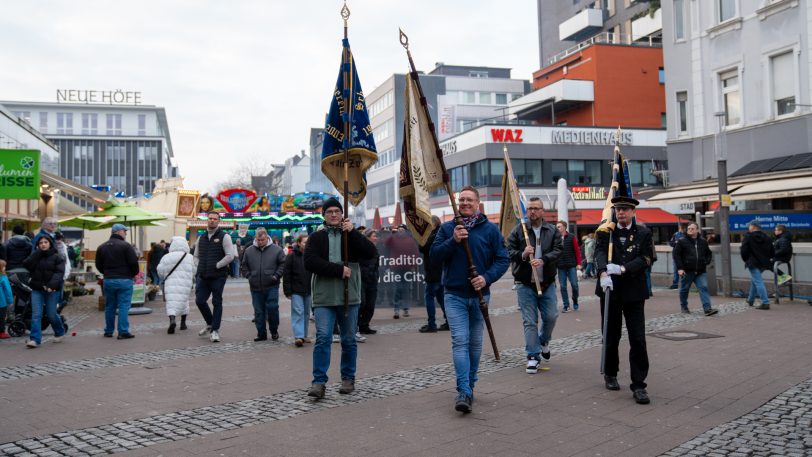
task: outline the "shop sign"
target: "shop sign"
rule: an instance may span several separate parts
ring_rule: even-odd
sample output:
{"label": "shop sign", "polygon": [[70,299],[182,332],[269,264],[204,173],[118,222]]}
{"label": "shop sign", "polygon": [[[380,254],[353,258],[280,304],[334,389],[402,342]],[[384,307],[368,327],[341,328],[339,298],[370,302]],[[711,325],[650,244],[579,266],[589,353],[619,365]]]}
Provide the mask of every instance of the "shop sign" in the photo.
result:
{"label": "shop sign", "polygon": [[457,144],[456,140],[453,140],[442,144],[440,147],[442,151],[444,157],[451,155],[457,152]]}
{"label": "shop sign", "polygon": [[523,133],[523,129],[514,129],[492,128],[491,133],[493,142],[504,142],[521,143],[524,141],[522,137]]}
{"label": "shop sign", "polygon": [[[614,145],[616,133],[618,133],[614,130],[584,130],[562,129],[557,129],[552,131],[552,143],[557,144],[572,144],[595,145]],[[629,131],[620,131],[620,145],[624,145],[628,146],[633,144],[633,132]]]}
{"label": "shop sign", "polygon": [[123,105],[141,105],[141,92],[134,91],[112,90],[102,91],[92,90],[57,89],[57,103],[73,103]]}
{"label": "shop sign", "polygon": [[602,200],[606,199],[606,187],[575,186],[574,186],[571,189],[571,194],[574,200]]}
{"label": "shop sign", "polygon": [[249,207],[257,200],[257,193],[251,190],[239,188],[235,188],[222,191],[216,196],[216,198],[228,212],[232,213],[245,211]]}
{"label": "shop sign", "polygon": [[780,214],[729,214],[729,226],[731,231],[744,231],[748,230],[748,225],[751,220],[758,220],[761,224],[762,230],[768,231],[774,229],[777,224],[782,224],[786,226],[788,230],[797,229],[812,229],[812,213],[784,213]]}
{"label": "shop sign", "polygon": [[35,200],[40,198],[40,150],[0,149],[0,199],[30,199]]}

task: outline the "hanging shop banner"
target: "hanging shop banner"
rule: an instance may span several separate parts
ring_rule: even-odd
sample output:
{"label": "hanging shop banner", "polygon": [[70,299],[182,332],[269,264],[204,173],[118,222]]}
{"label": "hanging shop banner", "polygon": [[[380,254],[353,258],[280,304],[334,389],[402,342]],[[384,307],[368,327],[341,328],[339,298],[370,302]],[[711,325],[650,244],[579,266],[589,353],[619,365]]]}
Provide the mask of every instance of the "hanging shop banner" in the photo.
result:
{"label": "hanging shop banner", "polygon": [[35,200],[40,198],[40,150],[0,149],[0,199],[30,199]]}
{"label": "hanging shop banner", "polygon": [[238,188],[222,190],[215,198],[223,205],[227,212],[235,213],[236,212],[245,212],[257,199],[257,194],[252,190]]}

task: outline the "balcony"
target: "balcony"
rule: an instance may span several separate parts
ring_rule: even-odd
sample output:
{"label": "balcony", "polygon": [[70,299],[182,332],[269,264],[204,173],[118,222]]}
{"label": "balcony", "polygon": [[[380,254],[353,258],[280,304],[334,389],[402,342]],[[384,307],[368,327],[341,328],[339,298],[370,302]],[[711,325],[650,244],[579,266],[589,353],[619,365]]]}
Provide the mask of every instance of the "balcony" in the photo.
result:
{"label": "balcony", "polygon": [[535,91],[511,102],[508,108],[509,116],[515,116],[520,120],[534,120],[546,117],[555,118],[555,111],[561,112],[583,103],[594,102],[594,81],[582,80],[573,80],[563,79]]}
{"label": "balcony", "polygon": [[662,8],[655,10],[654,15],[646,14],[632,21],[632,33],[634,41],[637,41],[645,37],[654,36],[662,36]]}
{"label": "balcony", "polygon": [[602,29],[604,21],[604,12],[600,9],[587,8],[577,14],[559,25],[559,38],[561,41],[570,40],[579,40]]}
{"label": "balcony", "polygon": [[662,47],[662,36],[636,37],[631,35],[608,32],[603,32],[577,44],[548,59],[547,66],[548,67],[595,44],[623,45],[628,46],[651,47]]}

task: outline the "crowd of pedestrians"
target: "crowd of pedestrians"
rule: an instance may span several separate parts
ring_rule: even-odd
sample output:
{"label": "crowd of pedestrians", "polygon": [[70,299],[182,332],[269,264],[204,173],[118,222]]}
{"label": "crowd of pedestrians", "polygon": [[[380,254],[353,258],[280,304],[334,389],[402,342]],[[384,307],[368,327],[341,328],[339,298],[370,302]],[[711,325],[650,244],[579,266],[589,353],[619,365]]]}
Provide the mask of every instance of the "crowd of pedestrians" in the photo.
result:
{"label": "crowd of pedestrians", "polygon": [[[421,334],[449,330],[457,388],[454,409],[464,413],[472,412],[484,331],[480,300],[490,301],[490,286],[511,269],[522,319],[528,375],[546,369],[552,358],[550,343],[560,312],[579,311],[579,280],[595,278],[595,294],[601,299],[606,335],[604,383],[608,390],[620,390],[618,347],[623,319],[629,334],[630,389],[637,404],[649,404],[646,380],[649,368],[644,329],[646,300],[652,296],[650,273],[657,256],[651,230],[634,220],[637,200],[624,196],[613,200],[618,222],[614,230],[589,233],[579,241],[563,220],[552,224],[543,219],[543,202],[537,197],[527,202],[527,227],[515,226],[505,241],[499,229],[479,210],[479,194],[474,187],[464,187],[458,197],[461,224],[432,217],[433,229],[426,244],[419,248],[405,226],[393,227],[383,241],[375,229],[356,228],[344,215],[341,203],[333,197],[322,204],[323,225],[310,234],[300,233],[287,250],[263,228],[256,229],[254,238],[233,238],[220,227],[220,214],[208,212],[207,227],[191,248],[185,237],[152,243],[146,259],[146,272],[152,284],[160,285],[169,323],[167,333],[175,334],[180,316],[180,330],[186,330],[191,293],[206,325],[197,333],[219,343],[223,311],[223,289],[234,268],[248,281],[258,341],[280,339],[279,287],[291,303],[291,332],[296,348],[313,342],[310,397],[324,398],[333,343],[340,342],[340,394],[354,392],[358,344],[377,331],[371,327],[381,276],[381,250],[394,259],[422,257],[427,323],[418,329]],[[14,302],[7,274],[26,275],[31,291],[31,331],[26,346],[35,349],[42,344],[41,320],[47,319],[53,327],[55,344],[62,341],[66,330],[57,311],[71,267],[69,250],[53,219],[46,218],[37,234],[26,234],[22,226],[15,226],[12,237],[0,248],[0,339],[9,338],[4,326]],[[104,336],[124,340],[134,338],[128,320],[135,276],[139,274],[138,253],[126,240],[127,226],[114,224],[109,239],[96,250],[96,267],[102,275],[105,304]],[[765,270],[775,271],[779,285],[792,280],[788,265],[792,255],[792,238],[785,226],[777,225],[774,240],[762,231],[760,221],[753,220],[741,244],[741,257],[752,279],[746,302],[758,309],[769,309],[769,299],[762,275]],[[680,228],[671,239],[674,277],[681,312],[688,313],[689,290],[695,285],[705,316],[717,315],[708,290],[708,266],[714,261],[710,245],[695,222]],[[408,282],[401,279],[389,292],[395,319],[406,316],[416,302]],[[393,261],[386,271],[404,276],[415,266],[408,261]],[[309,337],[309,319],[315,320],[315,339]],[[469,254],[478,275],[469,278]],[[346,249],[342,242],[343,235],[349,240]]]}

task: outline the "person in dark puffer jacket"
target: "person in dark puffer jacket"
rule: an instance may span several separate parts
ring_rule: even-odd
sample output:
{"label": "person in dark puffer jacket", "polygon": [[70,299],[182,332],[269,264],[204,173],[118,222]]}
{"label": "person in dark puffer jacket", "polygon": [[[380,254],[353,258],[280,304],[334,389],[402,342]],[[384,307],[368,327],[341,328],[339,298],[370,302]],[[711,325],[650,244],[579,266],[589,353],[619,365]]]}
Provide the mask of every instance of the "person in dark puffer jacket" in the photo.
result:
{"label": "person in dark puffer jacket", "polygon": [[686,235],[679,239],[673,253],[681,281],[679,294],[682,313],[689,313],[688,304],[688,294],[692,283],[696,284],[705,315],[710,316],[718,313],[718,310],[712,308],[708,286],[706,268],[712,261],[712,254],[707,242],[699,233],[698,225],[692,222],[687,225]]}
{"label": "person in dark puffer jacket", "polygon": [[115,325],[116,313],[118,316],[118,339],[129,339],[135,337],[129,331],[128,313],[130,308],[134,283],[133,279],[139,272],[139,268],[136,250],[125,239],[128,228],[121,224],[115,224],[112,228],[112,234],[109,240],[98,247],[96,255],[96,268],[104,275],[103,290],[105,298],[105,322],[104,337],[112,337]]}
{"label": "person in dark puffer jacket", "polygon": [[53,342],[58,343],[62,341],[65,331],[61,318],[56,311],[61,292],[66,260],[57,252],[54,240],[48,235],[43,235],[38,240],[36,249],[23,263],[25,267],[31,274],[29,285],[32,289],[31,300],[32,310],[30,340],[25,344],[29,348],[36,348],[42,343],[42,331],[41,324],[43,309],[51,323],[55,335]]}
{"label": "person in dark puffer jacket", "polygon": [[762,276],[763,270],[772,270],[772,264],[771,259],[774,258],[774,248],[770,239],[761,229],[761,225],[760,221],[754,219],[749,223],[748,228],[749,232],[744,236],[740,251],[741,256],[751,276],[751,284],[747,299],[748,305],[753,306],[756,294],[757,292],[761,300],[761,305],[756,307],[758,309],[768,310],[770,308],[769,299]]}
{"label": "person in dark puffer jacket", "polygon": [[7,273],[23,273],[28,274],[23,265],[23,261],[30,256],[33,251],[31,239],[24,235],[25,231],[23,225],[15,225],[13,228],[13,235],[6,243],[6,253]]}
{"label": "person in dark puffer jacket", "polygon": [[[775,255],[773,262],[789,263],[793,255],[792,236],[784,224],[777,224],[774,230],[774,233],[776,237],[774,244]],[[776,268],[776,274],[778,277],[778,284],[782,285],[792,279],[791,275],[786,274],[780,269]]]}
{"label": "person in dark puffer jacket", "polygon": [[292,332],[295,339],[294,344],[298,347],[302,347],[305,342],[311,342],[308,338],[308,320],[312,303],[312,297],[311,284],[312,274],[305,269],[303,256],[308,238],[307,233],[301,233],[296,239],[292,253],[285,258],[285,263],[283,279],[283,294],[291,300],[291,318]]}

